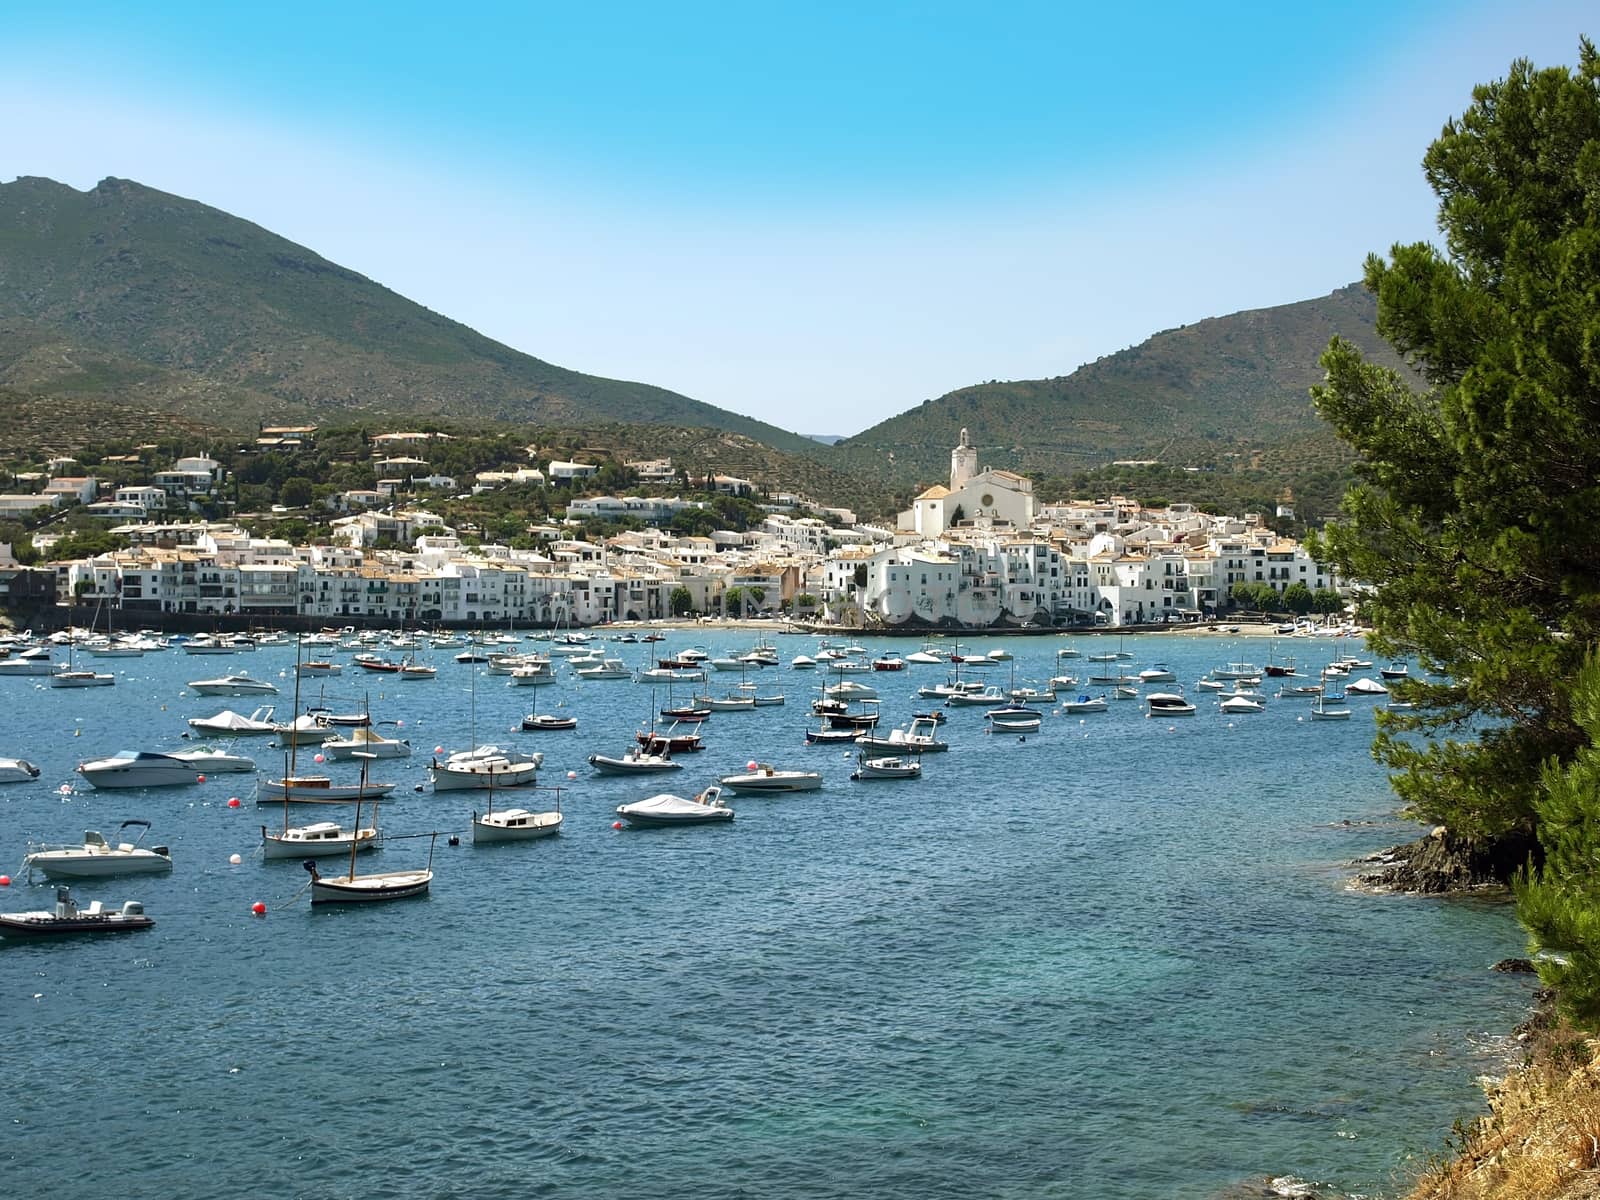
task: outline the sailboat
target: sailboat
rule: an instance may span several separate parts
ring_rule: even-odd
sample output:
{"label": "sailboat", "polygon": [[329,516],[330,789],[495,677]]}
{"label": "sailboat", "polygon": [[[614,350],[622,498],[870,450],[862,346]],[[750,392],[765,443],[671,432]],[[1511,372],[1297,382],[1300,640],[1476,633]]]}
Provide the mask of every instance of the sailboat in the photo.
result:
{"label": "sailboat", "polygon": [[543,754],[537,751],[530,754],[489,745],[479,747],[476,742],[476,664],[472,664],[470,721],[472,744],[470,750],[453,752],[442,762],[436,759],[431,763],[430,776],[435,792],[450,790],[482,790],[498,788],[533,786],[537,780],[537,772],[543,761]]}
{"label": "sailboat", "polygon": [[48,681],[50,688],[75,688],[99,686],[110,686],[115,684],[115,675],[108,673],[97,673],[92,670],[75,670],[73,664],[73,658],[76,638],[68,638],[67,643],[69,655],[66,669],[49,674]]}
{"label": "sailboat", "polygon": [[[422,896],[428,892],[433,876],[431,861],[436,832],[431,839],[428,866],[420,870],[385,871],[358,875],[355,869],[359,844],[351,844],[348,873],[340,876],[323,877],[319,872],[314,858],[307,858],[302,865],[311,877],[311,904],[372,902]],[[362,794],[358,791],[356,798],[355,827],[360,830]],[[362,755],[362,785],[366,783],[369,756]],[[374,815],[379,800],[374,796]]]}

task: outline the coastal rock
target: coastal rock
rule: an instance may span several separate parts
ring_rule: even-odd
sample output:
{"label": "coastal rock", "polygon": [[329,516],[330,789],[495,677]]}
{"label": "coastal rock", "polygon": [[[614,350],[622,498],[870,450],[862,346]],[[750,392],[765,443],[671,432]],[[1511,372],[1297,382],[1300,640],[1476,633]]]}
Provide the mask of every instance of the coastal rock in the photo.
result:
{"label": "coastal rock", "polygon": [[1457,837],[1441,826],[1413,842],[1395,846],[1358,860],[1358,865],[1380,869],[1359,872],[1354,885],[1368,891],[1435,895],[1505,889],[1516,872],[1540,854],[1536,840],[1526,836],[1513,836],[1491,843]]}
{"label": "coastal rock", "polygon": [[1502,973],[1525,973],[1529,974],[1536,973],[1536,969],[1532,961],[1527,958],[1508,958],[1499,961],[1491,967],[1492,971]]}

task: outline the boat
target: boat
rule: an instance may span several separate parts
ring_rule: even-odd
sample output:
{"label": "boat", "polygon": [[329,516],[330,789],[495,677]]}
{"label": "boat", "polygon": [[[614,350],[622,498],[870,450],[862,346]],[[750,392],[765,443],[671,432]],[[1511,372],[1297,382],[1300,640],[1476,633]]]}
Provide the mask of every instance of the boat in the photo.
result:
{"label": "boat", "polygon": [[697,668],[678,668],[658,667],[640,671],[637,678],[641,681],[658,682],[703,682],[707,679],[705,672]]}
{"label": "boat", "polygon": [[534,785],[544,757],[541,752],[525,753],[485,744],[451,754],[442,762],[435,758],[430,765],[430,777],[435,791],[458,790],[493,790]]}
{"label": "boat", "polygon": [[977,681],[967,681],[954,680],[939,684],[928,685],[918,688],[918,697],[943,700],[956,695],[982,693],[987,686]]}
{"label": "boat", "polygon": [[563,818],[559,808],[549,811],[535,812],[522,808],[513,808],[486,812],[481,815],[474,811],[471,818],[473,845],[496,844],[539,839],[560,834]]}
{"label": "boat", "polygon": [[641,748],[627,750],[620,758],[598,754],[591,754],[586,761],[598,774],[624,775],[663,773],[682,769],[682,764],[672,759],[666,753],[652,753]]}
{"label": "boat", "polygon": [[748,695],[729,694],[722,697],[696,697],[696,701],[708,712],[725,712],[752,711],[756,706],[755,697]]}
{"label": "boat", "polygon": [[872,700],[878,698],[878,691],[873,687],[850,680],[845,680],[824,688],[824,693],[828,698],[848,701],[855,700]]}
{"label": "boat", "polygon": [[1002,648],[989,650],[985,656],[990,662],[1005,662],[1012,661],[1014,656],[1008,651]]}
{"label": "boat", "polygon": [[660,716],[673,721],[689,724],[697,724],[709,718],[712,710],[693,699],[690,703],[682,705],[670,705],[659,710]]}
{"label": "boat", "polygon": [[1170,668],[1163,664],[1156,664],[1152,667],[1139,671],[1137,678],[1140,683],[1176,682],[1176,675]]}
{"label": "boat", "polygon": [[557,682],[553,666],[548,660],[538,659],[527,659],[510,668],[508,686],[544,686]]}
{"label": "boat", "polygon": [[371,826],[347,832],[339,823],[323,821],[296,827],[287,826],[279,833],[269,832],[267,826],[262,826],[262,856],[264,860],[283,860],[351,853],[352,846],[361,851],[379,848],[381,841],[377,829]]}
{"label": "boat", "polygon": [[244,671],[217,678],[190,681],[187,686],[202,695],[237,696],[277,694],[279,689],[270,681],[254,678]]}
{"label": "boat", "polygon": [[326,660],[311,660],[297,664],[296,673],[303,676],[338,676],[342,674],[343,664]]}
{"label": "boat", "polygon": [[781,693],[773,693],[766,695],[760,695],[756,684],[747,682],[739,684],[738,691],[742,694],[750,695],[753,707],[764,707],[781,706],[785,704],[785,695]]}
{"label": "boat", "polygon": [[655,827],[677,825],[727,823],[734,819],[734,812],[721,798],[721,786],[711,785],[691,799],[669,794],[659,794],[637,802],[617,806],[616,813],[631,825]]}
{"label": "boat", "polygon": [[41,773],[40,768],[25,759],[0,757],[0,783],[28,782],[37,779]]}
{"label": "boat", "polygon": [[400,679],[404,681],[418,681],[435,679],[437,675],[437,668],[408,659],[401,664],[398,674]]}
{"label": "boat", "polygon": [[1320,684],[1291,684],[1287,683],[1280,686],[1275,695],[1277,699],[1312,699],[1321,697],[1324,693],[1324,687]]}
{"label": "boat", "polygon": [[1351,716],[1351,710],[1347,707],[1329,707],[1326,696],[1319,695],[1311,707],[1311,719],[1316,720],[1348,720]]}
{"label": "boat", "polygon": [[99,831],[85,831],[82,843],[31,846],[21,865],[31,875],[35,869],[52,879],[98,878],[132,874],[151,874],[170,870],[173,862],[166,846],[146,848],[141,845],[150,827],[150,821],[134,819],[123,822],[118,831],[119,839],[123,831],[135,826],[140,832],[133,842],[119,841],[115,844],[109,843]]}
{"label": "boat", "polygon": [[49,675],[49,687],[54,688],[74,688],[104,686],[112,686],[115,682],[115,675],[108,673],[98,673],[87,670],[62,670]]}
{"label": "boat", "polygon": [[1346,684],[1345,689],[1347,693],[1361,696],[1382,696],[1390,694],[1388,689],[1376,681],[1366,678],[1358,678]]}
{"label": "boat", "polygon": [[221,654],[232,654],[237,652],[238,648],[232,641],[220,638],[212,634],[201,633],[187,639],[182,645],[183,652],[188,655]]}
{"label": "boat", "polygon": [[888,756],[870,757],[864,753],[858,757],[857,769],[851,774],[851,780],[900,779],[912,779],[921,777],[921,763],[917,759],[903,756]]}
{"label": "boat", "polygon": [[1075,700],[1063,701],[1063,713],[1068,714],[1103,713],[1108,711],[1109,706],[1105,696],[1092,697],[1087,694],[1082,694]]}
{"label": "boat", "polygon": [[589,680],[614,680],[631,678],[631,673],[622,659],[605,658],[592,665],[575,667],[574,672],[578,678]]}
{"label": "boat", "polygon": [[[409,757],[412,752],[410,741],[403,739],[385,737],[369,726],[352,728],[346,737],[330,737],[319,744],[325,758],[336,760],[352,759],[357,753],[364,753],[377,758],[394,758]],[[325,725],[322,732],[328,732]]]}
{"label": "boat", "polygon": [[1395,662],[1379,669],[1380,677],[1386,680],[1401,680],[1409,678],[1409,668],[1405,662]]}
{"label": "boat", "polygon": [[171,756],[187,764],[200,774],[253,773],[256,769],[256,762],[248,757],[208,747],[197,747],[186,750],[172,752]]}
{"label": "boat", "polygon": [[521,728],[525,731],[535,732],[540,731],[568,731],[576,729],[578,723],[575,717],[550,714],[531,714],[524,717],[521,722]]}
{"label": "boat", "polygon": [[1010,700],[1019,703],[1032,703],[1053,704],[1058,696],[1054,689],[1040,689],[1029,687],[1008,689],[1007,695]]}
{"label": "boat", "polygon": [[24,651],[14,657],[0,661],[0,675],[52,675],[63,667],[53,661],[51,648],[46,646],[37,646]]}
{"label": "boat", "polygon": [[75,770],[96,789],[117,788],[139,788],[190,785],[199,782],[199,772],[189,764],[169,754],[131,750],[122,750],[109,757],[81,762]]}
{"label": "boat", "polygon": [[57,889],[55,908],[51,910],[0,913],[0,935],[15,938],[62,935],[126,932],[150,928],[156,922],[145,914],[141,903],[133,900],[125,901],[120,909],[105,909],[100,901],[91,901],[87,908],[80,908],[71,896],[67,887]]}
{"label": "boat", "polygon": [[816,659],[807,655],[802,654],[794,657],[791,661],[791,669],[798,670],[804,670],[815,669],[818,664]]}
{"label": "boat", "polygon": [[821,773],[816,771],[780,770],[769,764],[753,764],[746,773],[724,776],[719,780],[720,786],[737,794],[757,794],[803,792],[816,790],[822,786],[823,779]]}
{"label": "boat", "polygon": [[[364,903],[417,897],[427,894],[433,877],[431,869],[432,848],[437,836],[433,834],[430,840],[429,862],[427,868],[357,874],[355,868],[359,844],[351,844],[348,872],[341,876],[324,877],[320,874],[315,858],[308,858],[301,863],[310,877],[311,904],[350,903]],[[357,790],[354,826],[359,830],[362,791]],[[362,784],[366,784],[366,774],[370,758],[362,756]],[[376,822],[377,801],[374,797],[374,826]]]}
{"label": "boat", "polygon": [[641,731],[635,735],[640,745],[653,754],[695,752],[703,749],[701,736],[691,724],[684,728],[685,723],[675,721],[664,733],[653,730]]}
{"label": "boat", "polygon": [[1211,673],[1213,678],[1221,680],[1233,680],[1247,678],[1259,678],[1262,674],[1262,668],[1242,661],[1236,661],[1215,669]]}
{"label": "boat", "polygon": [[1181,692],[1154,692],[1146,696],[1147,716],[1156,717],[1189,716],[1196,714],[1196,706],[1185,698]]}
{"label": "boat", "polygon": [[1264,712],[1265,706],[1260,699],[1243,695],[1235,695],[1220,702],[1219,708],[1222,712],[1229,715],[1256,714]]}
{"label": "boat", "polygon": [[386,795],[394,790],[397,784],[390,782],[373,783],[365,780],[356,784],[336,784],[326,775],[291,775],[270,779],[258,779],[256,797],[257,804],[278,803],[286,801],[301,803],[347,803],[362,796],[374,797]]}
{"label": "boat", "polygon": [[278,732],[278,727],[272,720],[274,709],[270,705],[255,709],[248,717],[226,708],[212,717],[188,719],[187,723],[192,729],[211,734],[241,736],[265,735]]}
{"label": "boat", "polygon": [[990,685],[979,690],[963,692],[947,696],[944,702],[947,707],[961,707],[965,706],[982,707],[1002,706],[1008,704],[1008,697],[997,687]]}
{"label": "boat", "polygon": [[1003,706],[989,709],[985,714],[991,732],[1010,732],[1023,733],[1036,731],[1042,727],[1042,713],[1038,710],[1020,706]]}
{"label": "boat", "polygon": [[883,751],[894,753],[914,752],[918,754],[944,752],[949,749],[948,743],[942,741],[937,738],[938,723],[930,716],[920,716],[913,719],[908,729],[894,729],[885,737],[865,734],[858,738],[856,744],[866,752]]}

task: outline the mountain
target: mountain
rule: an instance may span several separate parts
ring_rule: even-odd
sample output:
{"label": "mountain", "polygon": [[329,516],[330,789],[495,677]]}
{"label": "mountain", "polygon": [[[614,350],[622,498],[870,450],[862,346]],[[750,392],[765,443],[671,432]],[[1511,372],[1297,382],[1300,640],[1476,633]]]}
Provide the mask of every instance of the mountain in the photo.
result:
{"label": "mountain", "polygon": [[1373,360],[1404,371],[1404,364],[1375,332],[1375,300],[1361,285],[1350,285],[1318,299],[1233,314],[1158,333],[1137,346],[1099,359],[1061,378],[980,384],[947,393],[835,445],[838,467],[888,470],[896,483],[934,482],[948,475],[950,450],[966,426],[984,465],[1061,477],[1124,458],[1210,466],[1224,459],[1258,460],[1265,449],[1314,458],[1336,441],[1314,410],[1307,390],[1324,377],[1317,360],[1335,333],[1352,341]]}
{"label": "mountain", "polygon": [[826,454],[810,439],[648,384],[611,380],[558,367],[491,340],[303,247],[225,212],[127,180],[108,178],[85,193],[44,178],[24,177],[0,186],[0,388],[34,396],[105,399],[237,429],[266,420],[358,421],[367,418],[415,416],[539,425],[621,422],[706,427],[737,433],[791,453]]}

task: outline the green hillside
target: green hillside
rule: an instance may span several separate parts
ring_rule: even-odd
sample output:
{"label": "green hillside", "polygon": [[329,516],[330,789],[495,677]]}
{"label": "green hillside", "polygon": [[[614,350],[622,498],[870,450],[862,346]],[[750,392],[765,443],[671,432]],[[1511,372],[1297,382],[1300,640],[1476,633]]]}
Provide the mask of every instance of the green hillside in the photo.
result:
{"label": "green hillside", "polygon": [[107,179],[85,193],[47,179],[27,177],[0,186],[0,386],[24,394],[110,400],[240,429],[263,419],[357,422],[368,416],[424,416],[525,426],[623,422],[705,427],[731,431],[792,453],[822,456],[828,451],[809,439],[650,385],[602,378],[557,367],[482,336],[306,249],[227,213],[126,180]]}
{"label": "green hillside", "polygon": [[1403,365],[1374,331],[1375,304],[1363,288],[1355,284],[1318,299],[1224,316],[1156,334],[1138,346],[1104,357],[1060,378],[974,385],[928,401],[835,446],[839,467],[889,469],[893,483],[904,486],[936,481],[947,475],[950,449],[967,426],[983,464],[1063,479],[1119,459],[1156,459],[1180,468],[1231,469],[1236,463],[1258,461],[1264,449],[1280,460],[1314,463],[1336,452],[1336,440],[1314,412],[1307,390],[1323,378],[1317,359],[1335,333],[1348,338],[1377,360],[1396,367]]}

